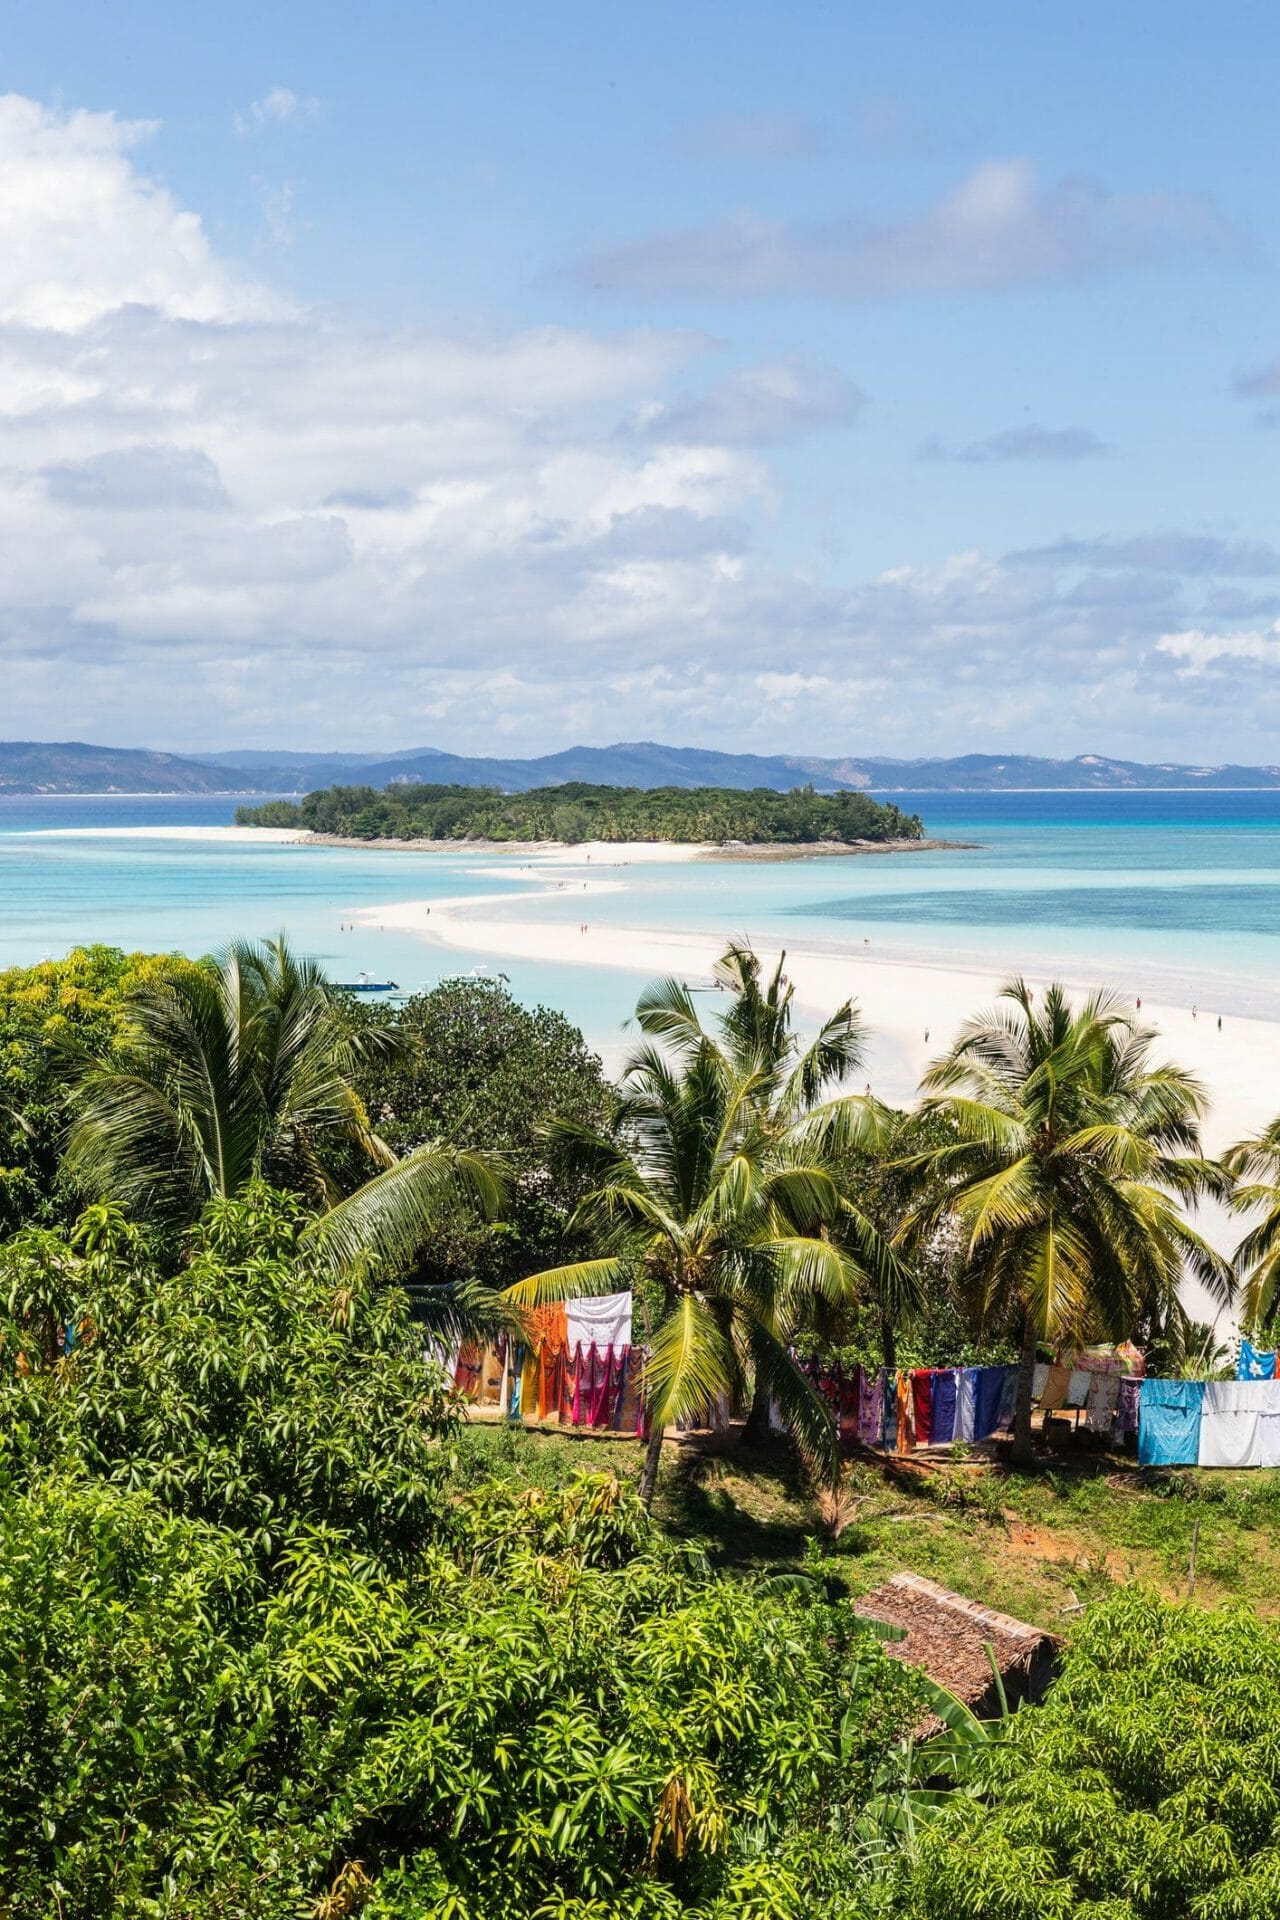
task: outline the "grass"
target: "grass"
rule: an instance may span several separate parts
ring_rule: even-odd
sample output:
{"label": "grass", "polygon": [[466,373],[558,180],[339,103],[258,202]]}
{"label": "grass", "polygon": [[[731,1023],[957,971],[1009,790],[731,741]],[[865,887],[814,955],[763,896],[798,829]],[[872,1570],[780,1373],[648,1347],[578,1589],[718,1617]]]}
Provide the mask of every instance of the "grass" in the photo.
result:
{"label": "grass", "polygon": [[[1131,1462],[1092,1456],[1054,1463],[1028,1475],[976,1457],[936,1461],[857,1459],[846,1470],[845,1529],[833,1540],[812,1489],[785,1445],[753,1450],[734,1443],[687,1444],[667,1448],[655,1511],[668,1531],[703,1542],[715,1565],[745,1574],[783,1571],[803,1563],[809,1541],[818,1542],[829,1577],[854,1597],[901,1570],[917,1571],[994,1607],[1056,1631],[1067,1630],[1079,1607],[1117,1583],[1140,1579],[1173,1598],[1187,1592],[1193,1532],[1196,1536],[1196,1598],[1208,1604],[1240,1596],[1264,1615],[1280,1618],[1280,1471],[1145,1474]],[[633,1441],[582,1433],[474,1425],[461,1436],[461,1456],[477,1476],[493,1473],[551,1487],[584,1466],[638,1476],[640,1451]]]}

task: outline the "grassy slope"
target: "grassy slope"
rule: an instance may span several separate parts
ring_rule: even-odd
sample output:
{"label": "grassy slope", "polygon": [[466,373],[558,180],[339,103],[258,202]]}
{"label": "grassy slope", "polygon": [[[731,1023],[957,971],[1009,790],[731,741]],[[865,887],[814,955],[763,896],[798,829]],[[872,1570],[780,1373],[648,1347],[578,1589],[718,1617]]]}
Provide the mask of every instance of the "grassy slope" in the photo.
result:
{"label": "grassy slope", "polygon": [[[989,1466],[948,1461],[932,1468],[896,1463],[856,1463],[849,1471],[853,1516],[835,1545],[786,1451],[752,1452],[732,1447],[713,1452],[670,1448],[657,1501],[661,1520],[671,1531],[703,1541],[718,1565],[745,1571],[779,1570],[802,1562],[810,1538],[822,1542],[829,1570],[853,1595],[867,1591],[898,1570],[914,1570],[1021,1618],[1061,1631],[1070,1626],[1074,1608],[1118,1581],[1141,1578],[1171,1596],[1185,1594],[1193,1530],[1198,1517],[1195,1596],[1207,1603],[1242,1596],[1264,1614],[1280,1616],[1280,1472],[1177,1474],[1150,1480],[1129,1463],[1083,1460],[1027,1477]],[[496,1471],[549,1486],[581,1467],[637,1473],[640,1459],[634,1443],[589,1435],[475,1427],[464,1435],[463,1450],[476,1470]]]}

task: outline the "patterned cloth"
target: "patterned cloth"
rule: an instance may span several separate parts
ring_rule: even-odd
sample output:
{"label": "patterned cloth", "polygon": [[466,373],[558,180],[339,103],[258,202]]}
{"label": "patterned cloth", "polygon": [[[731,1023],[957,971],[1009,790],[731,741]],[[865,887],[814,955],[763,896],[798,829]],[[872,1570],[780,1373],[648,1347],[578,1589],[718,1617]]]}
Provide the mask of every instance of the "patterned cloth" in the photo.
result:
{"label": "patterned cloth", "polygon": [[972,1440],[975,1436],[978,1369],[966,1368],[959,1371],[957,1390],[957,1405],[954,1437],[958,1440]]}
{"label": "patterned cloth", "polygon": [[1115,1424],[1122,1381],[1118,1374],[1107,1372],[1096,1372],[1091,1377],[1091,1384],[1086,1403],[1086,1425],[1090,1431],[1102,1434],[1110,1434]]}
{"label": "patterned cloth", "polygon": [[914,1422],[914,1435],[917,1444],[924,1445],[930,1444],[932,1437],[932,1417],[935,1374],[932,1369],[916,1369],[911,1376]]}

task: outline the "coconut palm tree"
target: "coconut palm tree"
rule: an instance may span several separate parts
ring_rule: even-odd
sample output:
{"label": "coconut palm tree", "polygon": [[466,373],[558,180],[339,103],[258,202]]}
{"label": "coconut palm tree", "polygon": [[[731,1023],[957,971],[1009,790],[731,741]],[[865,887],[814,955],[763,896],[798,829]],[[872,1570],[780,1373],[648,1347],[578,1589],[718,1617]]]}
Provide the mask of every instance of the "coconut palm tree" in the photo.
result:
{"label": "coconut palm tree", "polygon": [[809,1154],[799,1132],[774,1135],[761,1123],[762,1078],[740,1072],[706,1035],[669,1052],[646,1042],[628,1060],[611,1135],[560,1121],[552,1129],[559,1152],[593,1182],[575,1217],[603,1249],[597,1256],[536,1274],[507,1290],[516,1308],[630,1287],[657,1298],[643,1383],[650,1432],[640,1492],[651,1503],[656,1486],[664,1428],[675,1420],[695,1415],[720,1395],[736,1396],[751,1371],[778,1406],[804,1454],[813,1465],[830,1466],[836,1455],[831,1412],[791,1358],[787,1345],[791,1303],[798,1295],[843,1298],[858,1284],[851,1257],[819,1228],[839,1215],[840,1197],[827,1168]]}
{"label": "coconut palm tree", "polygon": [[1280,1116],[1258,1133],[1236,1144],[1224,1156],[1224,1166],[1239,1183],[1232,1192],[1232,1205],[1238,1212],[1257,1216],[1235,1250],[1235,1258],[1243,1278],[1242,1321],[1248,1330],[1266,1335],[1274,1327],[1280,1307]]}
{"label": "coconut palm tree", "polygon": [[[779,1322],[789,1340],[806,1325],[821,1335],[836,1337],[840,1313],[857,1300],[871,1300],[879,1313],[884,1345],[892,1365],[893,1328],[922,1305],[917,1275],[851,1194],[850,1168],[887,1161],[902,1117],[871,1096],[841,1091],[844,1082],[864,1066],[865,1029],[852,999],[842,1004],[807,1042],[793,1027],[794,986],[787,979],[785,950],[766,981],[757,955],[747,943],[733,941],[715,965],[712,979],[730,999],[717,1014],[715,1040],[733,1074],[749,1085],[757,1123],[766,1140],[781,1143],[824,1169],[839,1189],[840,1203],[834,1218],[823,1214],[794,1223],[837,1240],[848,1255],[857,1295],[836,1300],[826,1294],[796,1294],[779,1304]],[[710,1040],[687,984],[669,979],[652,982],[637,1001],[636,1023],[680,1059],[693,1057]],[[767,1425],[769,1396],[760,1372],[746,1429],[749,1437],[762,1438]]]}
{"label": "coconut palm tree", "polygon": [[1129,1337],[1144,1314],[1156,1311],[1167,1321],[1180,1319],[1179,1282],[1189,1268],[1224,1305],[1233,1294],[1232,1268],[1189,1225],[1182,1206],[1227,1189],[1227,1175],[1200,1152],[1198,1124],[1206,1102],[1200,1083],[1177,1066],[1151,1064],[1152,1032],[1139,1026],[1111,995],[1095,994],[1076,1011],[1059,984],[1038,1000],[1020,979],[1003,988],[997,1009],[967,1023],[951,1050],[926,1075],[923,1114],[946,1118],[954,1137],[908,1157],[907,1170],[937,1185],[910,1217],[909,1232],[931,1231],[948,1215],[966,1239],[969,1285],[981,1318],[1015,1328],[1021,1347],[1015,1426],[1015,1458],[1025,1461],[1031,1453],[1031,1391],[1037,1341]]}
{"label": "coconut palm tree", "polygon": [[300,1192],[317,1211],[304,1240],[337,1273],[364,1261],[392,1275],[405,1271],[426,1239],[441,1204],[460,1195],[489,1212],[498,1206],[503,1186],[488,1157],[440,1145],[423,1146],[399,1160],[375,1134],[353,1082],[371,1050],[395,1044],[382,1034],[354,1034],[317,964],[294,955],[283,936],[265,944],[235,942],[216,968],[189,968],[146,981],[127,1003],[128,1031],[119,1053],[87,1067],[73,1095],[74,1111],[64,1165],[81,1190],[169,1227],[187,1226],[211,1199],[236,1196],[260,1179]]}

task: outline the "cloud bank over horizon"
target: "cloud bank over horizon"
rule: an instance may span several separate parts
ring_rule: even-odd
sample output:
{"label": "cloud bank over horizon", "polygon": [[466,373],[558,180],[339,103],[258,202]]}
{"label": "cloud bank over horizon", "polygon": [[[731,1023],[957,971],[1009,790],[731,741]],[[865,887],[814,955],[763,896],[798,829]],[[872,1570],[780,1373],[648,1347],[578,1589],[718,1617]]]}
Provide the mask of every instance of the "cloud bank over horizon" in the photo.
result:
{"label": "cloud bank over horizon", "polygon": [[[1008,552],[887,552],[859,577],[784,562],[772,535],[802,443],[835,432],[858,438],[878,399],[838,367],[780,350],[744,364],[698,324],[462,326],[387,323],[299,303],[223,254],[200,217],[143,166],[153,124],[7,96],[0,114],[0,607],[7,737],[84,737],[195,750],[218,743],[387,748],[429,740],[466,752],[648,737],[754,749],[915,754],[999,747],[1160,757],[1203,736],[1207,688],[1243,686],[1229,728],[1191,757],[1260,758],[1275,723],[1280,551],[1256,537],[1171,525],[1123,537],[1092,527]],[[663,255],[615,252],[614,285],[648,277],[752,294],[797,273],[830,299],[1016,285],[1116,271],[1129,259],[1236,244],[1221,215],[1187,196],[1128,198],[1081,185],[1045,186],[1024,166],[993,163],[902,224],[782,233],[736,228],[713,245],[677,236]],[[925,462],[1070,464],[1111,456],[1111,444],[1089,427],[1002,426],[975,440],[939,438]],[[244,137],[319,113],[310,97],[276,86],[243,112]],[[719,127],[719,147],[788,150],[788,125]]]}

